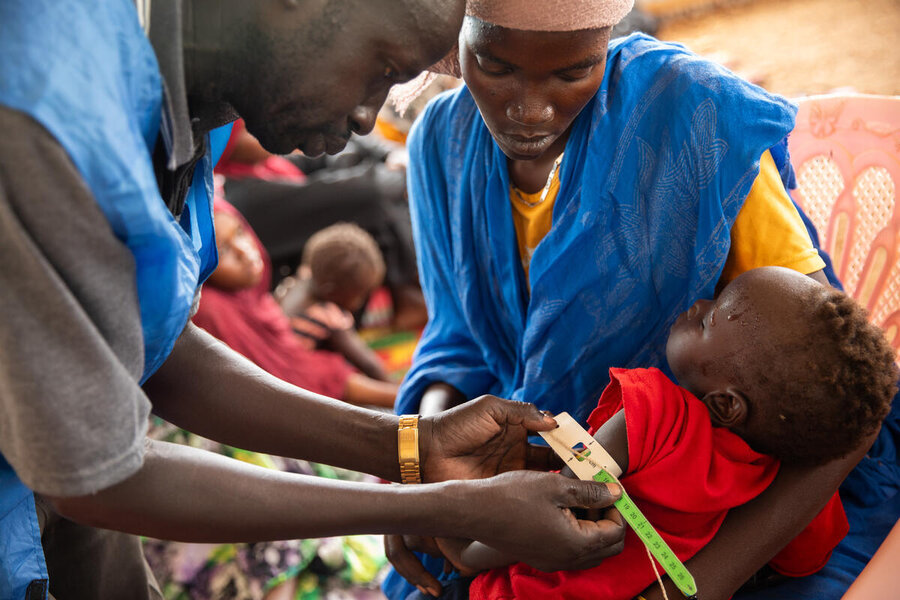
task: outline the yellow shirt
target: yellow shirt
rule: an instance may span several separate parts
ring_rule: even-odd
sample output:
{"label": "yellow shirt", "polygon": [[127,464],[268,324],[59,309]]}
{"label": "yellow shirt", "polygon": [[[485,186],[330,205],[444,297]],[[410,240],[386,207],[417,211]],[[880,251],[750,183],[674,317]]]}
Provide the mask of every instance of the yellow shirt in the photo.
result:
{"label": "yellow shirt", "polygon": [[[731,248],[719,282],[725,284],[745,271],[762,266],[782,266],[807,274],[823,269],[825,265],[812,243],[800,216],[786,192],[771,154],[767,150],[761,157],[759,173],[731,229]],[[537,246],[549,231],[552,225],[553,206],[560,184],[557,172],[553,179],[545,201],[539,203],[541,191],[530,195],[511,189],[511,203],[520,256],[527,278],[531,256]]]}

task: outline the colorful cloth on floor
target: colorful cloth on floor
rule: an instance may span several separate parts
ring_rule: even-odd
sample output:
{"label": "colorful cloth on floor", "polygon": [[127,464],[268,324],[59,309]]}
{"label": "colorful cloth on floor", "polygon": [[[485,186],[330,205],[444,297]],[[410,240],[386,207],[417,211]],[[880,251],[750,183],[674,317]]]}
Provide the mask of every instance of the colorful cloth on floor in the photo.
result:
{"label": "colorful cloth on floor", "polygon": [[397,331],[387,328],[362,329],[359,334],[369,347],[373,349],[382,362],[392,381],[400,382],[411,366],[413,354],[422,331],[404,330]]}
{"label": "colorful cloth on floor", "polygon": [[[770,484],[778,470],[778,460],[751,450],[747,443],[728,429],[712,426],[706,406],[688,392],[675,384],[657,369],[610,369],[611,381],[588,420],[592,434],[619,410],[624,410],[628,443],[628,470],[621,480],[631,497],[678,557],[684,562],[711,540],[730,509],[754,498]],[[478,575],[469,589],[472,600],[495,600],[557,597],[590,599],[625,600],[632,598],[654,582],[655,576],[644,546],[631,528],[627,530],[624,550],[592,569],[546,573],[520,563]],[[809,542],[793,549],[781,564],[793,573],[804,574],[821,567],[848,529],[839,501],[832,503],[825,519],[817,519],[817,534],[808,538]]]}
{"label": "colorful cloth on floor", "polygon": [[[246,544],[189,544],[148,539],[144,540],[145,554],[167,600],[260,600],[266,592],[275,586],[296,580],[297,586],[296,600],[376,600],[381,596],[378,587],[386,566],[381,536],[368,535],[301,540],[292,540]],[[328,466],[241,450],[220,444],[182,430],[155,417],[149,435],[155,439],[197,447],[260,466],[296,473],[350,481],[378,482],[375,477]]]}
{"label": "colorful cloth on floor", "polygon": [[265,265],[263,277],[255,287],[236,291],[223,291],[207,285],[203,288],[198,311],[192,321],[268,372],[288,382],[317,393],[336,398],[342,398],[349,375],[355,371],[339,354],[307,348],[303,340],[293,331],[291,322],[269,292],[271,273],[271,264],[260,242],[238,212],[225,201],[216,198],[215,210],[229,212],[242,220],[245,230],[253,236],[262,254]]}

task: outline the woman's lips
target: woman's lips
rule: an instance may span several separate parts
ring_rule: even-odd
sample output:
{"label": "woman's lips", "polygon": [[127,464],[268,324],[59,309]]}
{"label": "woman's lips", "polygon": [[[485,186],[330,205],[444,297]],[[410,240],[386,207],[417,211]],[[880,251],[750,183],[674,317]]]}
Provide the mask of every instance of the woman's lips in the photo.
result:
{"label": "woman's lips", "polygon": [[524,136],[516,134],[500,134],[502,144],[518,153],[528,155],[542,153],[552,142],[554,138],[551,134],[545,134],[530,136]]}

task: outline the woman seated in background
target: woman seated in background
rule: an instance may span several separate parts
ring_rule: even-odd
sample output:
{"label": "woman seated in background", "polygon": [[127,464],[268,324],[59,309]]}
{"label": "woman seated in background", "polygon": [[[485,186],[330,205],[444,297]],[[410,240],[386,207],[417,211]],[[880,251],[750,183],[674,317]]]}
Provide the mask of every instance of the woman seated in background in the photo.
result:
{"label": "woman seated in background", "polygon": [[193,319],[195,323],[270,373],[288,382],[327,396],[341,399],[352,404],[388,407],[393,406],[397,388],[396,384],[374,379],[357,371],[338,353],[312,348],[308,340],[294,331],[291,321],[269,292],[271,266],[262,246],[249,226],[233,206],[218,198],[215,203],[216,242],[219,256],[219,265],[203,287],[199,308]]}

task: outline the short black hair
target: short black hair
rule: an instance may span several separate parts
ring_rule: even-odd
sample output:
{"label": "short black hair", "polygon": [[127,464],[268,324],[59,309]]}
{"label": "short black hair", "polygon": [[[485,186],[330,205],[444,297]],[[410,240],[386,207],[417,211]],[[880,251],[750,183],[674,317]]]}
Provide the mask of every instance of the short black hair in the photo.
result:
{"label": "short black hair", "polygon": [[815,466],[846,456],[877,431],[890,409],[892,400],[897,391],[898,371],[895,353],[881,329],[868,321],[868,312],[848,295],[835,289],[823,287],[811,289],[802,300],[802,316],[809,325],[805,338],[784,341],[776,345],[780,358],[775,367],[767,365],[766,372],[757,367],[752,375],[756,389],[770,397],[772,421],[769,434],[762,439],[749,441],[756,450],[776,457],[789,464]]}
{"label": "short black hair", "polygon": [[373,237],[367,232],[356,224],[341,222],[323,229],[311,236],[304,247],[301,263],[309,267],[313,281],[320,283],[328,282],[338,285],[358,285],[375,281],[377,285],[384,279],[385,265],[382,253]]}

